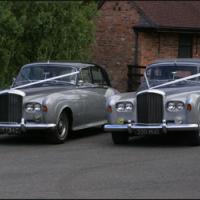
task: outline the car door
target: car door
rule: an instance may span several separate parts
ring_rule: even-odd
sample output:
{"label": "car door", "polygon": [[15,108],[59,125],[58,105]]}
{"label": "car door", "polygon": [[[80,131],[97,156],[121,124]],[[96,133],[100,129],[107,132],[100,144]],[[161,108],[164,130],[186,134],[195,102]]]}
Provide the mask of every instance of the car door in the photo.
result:
{"label": "car door", "polygon": [[94,66],[90,68],[92,79],[92,81],[93,87],[89,89],[93,92],[93,97],[95,100],[94,104],[93,105],[93,111],[96,111],[92,113],[92,117],[97,121],[105,121],[106,119],[106,99],[108,91],[108,90],[112,90],[109,88],[110,84],[108,77],[105,75],[107,75],[103,69],[98,66]]}
{"label": "car door", "polygon": [[105,77],[106,73],[104,73],[103,69],[97,66],[93,66],[95,67],[91,67],[92,82],[94,86],[93,87],[91,90],[93,90],[94,94],[96,97],[95,109],[97,112],[92,113],[94,119],[98,119],[100,121],[106,120],[106,94],[109,89],[109,86],[110,84],[106,76]]}
{"label": "car door", "polygon": [[98,66],[94,66],[92,67],[88,67],[81,69],[78,80],[79,88],[80,89],[82,90],[81,95],[82,93],[82,99],[84,102],[84,112],[85,112],[83,120],[85,124],[102,123],[106,120],[106,116],[105,105],[106,101],[105,94],[108,88],[107,84],[103,77],[102,73],[101,68],[97,67]]}
{"label": "car door", "polygon": [[82,120],[83,124],[84,125],[92,123],[97,120],[95,119],[93,119],[94,114],[93,114],[95,111],[93,109],[94,102],[97,101],[95,93],[91,89],[93,86],[91,74],[90,67],[86,67],[82,68],[78,76],[78,83],[79,87],[78,88],[80,92],[82,101],[83,103],[83,116],[81,120]]}

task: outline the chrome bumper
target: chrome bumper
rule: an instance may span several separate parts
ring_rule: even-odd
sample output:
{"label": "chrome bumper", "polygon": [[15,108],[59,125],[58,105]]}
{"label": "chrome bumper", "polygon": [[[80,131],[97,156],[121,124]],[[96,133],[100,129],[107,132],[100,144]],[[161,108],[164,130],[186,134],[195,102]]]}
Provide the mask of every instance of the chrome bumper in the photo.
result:
{"label": "chrome bumper", "polygon": [[149,130],[147,129],[154,130],[160,130],[164,132],[165,133],[169,131],[185,131],[198,130],[199,128],[198,124],[169,124],[161,123],[163,124],[154,125],[136,124],[121,124],[123,125],[110,124],[104,125],[104,130],[107,132],[127,132],[131,133],[135,130]]}
{"label": "chrome bumper", "polygon": [[19,123],[21,124],[15,123],[17,124],[13,123],[0,123],[0,131],[3,131],[7,129],[19,129],[23,131],[30,130],[42,130],[46,129],[55,128],[56,126],[56,124],[41,124],[37,123],[39,124],[33,123]]}

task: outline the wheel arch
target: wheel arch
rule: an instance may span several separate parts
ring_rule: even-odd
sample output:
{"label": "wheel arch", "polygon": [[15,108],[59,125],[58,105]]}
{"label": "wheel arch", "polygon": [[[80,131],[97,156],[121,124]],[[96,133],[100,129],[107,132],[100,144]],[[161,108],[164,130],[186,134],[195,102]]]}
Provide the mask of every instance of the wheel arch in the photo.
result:
{"label": "wheel arch", "polygon": [[[70,107],[63,107],[60,111],[60,112],[58,116],[59,119],[60,114],[64,112],[68,117],[69,119],[69,123],[70,129],[72,129],[73,123],[73,113]],[[58,122],[58,119],[57,120]]]}

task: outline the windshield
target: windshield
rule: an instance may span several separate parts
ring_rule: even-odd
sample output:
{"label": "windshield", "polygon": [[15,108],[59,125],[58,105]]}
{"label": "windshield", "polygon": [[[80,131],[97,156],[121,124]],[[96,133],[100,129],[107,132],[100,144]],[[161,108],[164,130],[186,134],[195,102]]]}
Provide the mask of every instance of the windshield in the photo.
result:
{"label": "windshield", "polygon": [[151,67],[146,70],[146,81],[150,88],[167,87],[177,87],[181,86],[183,87],[193,85],[199,85],[200,87],[200,73],[199,75],[195,75],[200,72],[198,72],[198,68],[195,66],[175,66],[177,65],[171,66],[167,66],[160,65],[162,66],[157,66]]}
{"label": "windshield", "polygon": [[38,65],[36,66],[29,66],[22,68],[17,77],[14,86],[17,87],[15,86],[25,85],[25,84],[34,82],[36,83],[39,81],[49,79],[51,79],[36,85],[38,86],[39,85],[41,86],[53,84],[76,84],[76,74],[67,76],[60,78],[54,79],[52,80],[51,78],[59,76],[66,75],[77,71],[73,67],[67,66],[58,66],[42,65]]}

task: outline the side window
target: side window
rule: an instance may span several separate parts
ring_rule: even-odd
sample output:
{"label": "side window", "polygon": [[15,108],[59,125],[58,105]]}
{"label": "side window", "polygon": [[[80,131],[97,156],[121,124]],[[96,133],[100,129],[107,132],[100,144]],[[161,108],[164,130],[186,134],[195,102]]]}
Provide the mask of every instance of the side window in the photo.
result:
{"label": "side window", "polygon": [[106,80],[103,75],[101,68],[97,67],[93,67],[92,69],[91,67],[92,73],[93,83],[97,85],[108,85],[107,81]]}
{"label": "side window", "polygon": [[85,83],[92,83],[91,75],[90,72],[90,68],[84,68],[80,71],[82,72],[79,74],[79,80],[82,80],[84,84]]}

